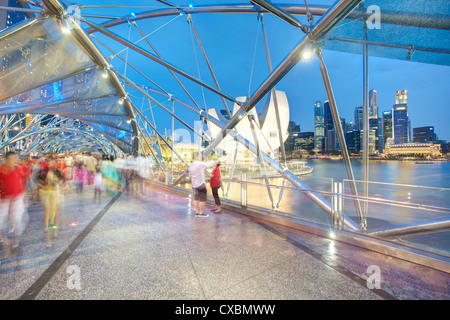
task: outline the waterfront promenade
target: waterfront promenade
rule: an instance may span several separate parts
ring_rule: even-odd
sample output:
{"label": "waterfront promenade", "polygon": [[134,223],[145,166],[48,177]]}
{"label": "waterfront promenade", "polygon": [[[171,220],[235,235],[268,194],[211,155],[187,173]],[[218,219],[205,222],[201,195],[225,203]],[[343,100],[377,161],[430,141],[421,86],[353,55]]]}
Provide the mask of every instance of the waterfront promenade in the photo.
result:
{"label": "waterfront promenade", "polygon": [[[449,275],[445,273],[360,248],[272,224],[225,210],[221,215],[211,215],[207,218],[195,218],[190,208],[190,197],[173,194],[153,187],[139,198],[123,194],[104,196],[101,202],[95,202],[88,189],[81,197],[73,192],[67,193],[61,217],[61,227],[48,250],[42,228],[42,213],[40,204],[29,207],[29,222],[17,255],[3,259],[5,253],[2,249],[2,265],[0,271],[0,299],[380,299],[449,299]],[[366,280],[369,275],[366,269],[372,265],[379,266],[381,271],[381,289],[368,289]],[[80,282],[74,281],[73,274],[78,274]]]}

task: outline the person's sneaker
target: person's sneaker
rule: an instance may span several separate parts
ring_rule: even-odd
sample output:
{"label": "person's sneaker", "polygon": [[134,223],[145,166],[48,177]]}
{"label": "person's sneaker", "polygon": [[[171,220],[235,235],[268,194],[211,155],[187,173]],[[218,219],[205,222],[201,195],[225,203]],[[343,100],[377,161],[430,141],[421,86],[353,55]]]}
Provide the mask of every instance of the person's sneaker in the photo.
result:
{"label": "person's sneaker", "polygon": [[197,214],[194,216],[199,217],[207,217],[210,215],[206,214],[202,213],[203,214]]}

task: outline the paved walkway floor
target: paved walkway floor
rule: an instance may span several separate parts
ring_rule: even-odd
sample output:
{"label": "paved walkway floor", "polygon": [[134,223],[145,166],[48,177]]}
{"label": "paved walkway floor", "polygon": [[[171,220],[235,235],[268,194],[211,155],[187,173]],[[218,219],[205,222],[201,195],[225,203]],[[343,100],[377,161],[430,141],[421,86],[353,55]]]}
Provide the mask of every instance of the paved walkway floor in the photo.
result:
{"label": "paved walkway floor", "polygon": [[[149,189],[145,199],[122,194],[104,195],[102,201],[94,201],[93,196],[87,189],[83,195],[68,192],[61,214],[61,227],[50,248],[46,248],[43,227],[41,206],[37,204],[29,207],[29,221],[17,255],[5,258],[5,251],[0,248],[0,299],[237,299],[449,299],[449,275],[445,273],[327,239],[264,222],[225,210],[222,214],[199,219],[192,215],[190,198],[164,192],[158,189]],[[381,268],[381,290],[372,290],[366,287],[367,269],[372,264]]]}

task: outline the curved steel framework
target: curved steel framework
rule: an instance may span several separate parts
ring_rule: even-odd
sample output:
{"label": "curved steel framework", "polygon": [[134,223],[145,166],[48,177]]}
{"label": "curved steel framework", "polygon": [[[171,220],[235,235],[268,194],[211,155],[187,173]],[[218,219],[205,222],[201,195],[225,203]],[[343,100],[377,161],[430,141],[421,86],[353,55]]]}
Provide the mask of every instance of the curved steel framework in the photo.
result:
{"label": "curved steel framework", "polygon": [[[2,75],[0,83],[8,88],[0,97],[2,148],[16,148],[21,150],[22,155],[40,154],[48,152],[93,151],[116,155],[127,154],[152,156],[171,184],[176,185],[184,179],[190,157],[182,154],[173,147],[174,120],[204,142],[203,154],[206,158],[212,154],[227,135],[259,158],[263,169],[266,164],[277,172],[287,181],[297,188],[334,219],[336,213],[331,203],[291,172],[287,166],[282,139],[278,159],[261,151],[257,139],[255,145],[239,134],[237,127],[241,120],[251,116],[251,112],[264,97],[271,93],[275,96],[275,87],[302,58],[306,50],[314,50],[320,62],[320,69],[329,102],[347,173],[358,222],[345,215],[341,219],[346,229],[354,232],[367,231],[367,209],[360,201],[334,95],[322,51],[324,40],[340,41],[329,33],[346,19],[361,21],[366,25],[368,17],[360,0],[340,0],[332,6],[278,5],[262,0],[253,0],[249,3],[229,5],[177,6],[161,0],[162,7],[118,17],[82,13],[86,7],[75,5],[75,9],[81,11],[81,15],[73,16],[62,2],[55,0],[42,0],[33,8],[15,8],[35,17],[0,34],[0,44],[7,43],[10,51],[16,50],[10,39],[39,25],[49,33],[54,24],[60,28],[52,31],[52,38],[63,41],[66,46],[71,46],[86,56],[83,67],[67,68],[60,74],[42,76],[22,85],[10,85],[13,80],[5,80],[8,75]],[[197,14],[230,14],[243,13],[257,15],[262,26],[267,64],[269,75],[244,102],[239,101],[222,89],[193,20]],[[195,76],[164,59],[137,23],[150,19],[168,17],[175,19],[182,15],[187,21],[193,45],[195,40],[207,67],[214,84],[209,84],[199,76]],[[298,29],[303,33],[303,37],[278,66],[272,67],[268,40],[264,24],[264,15],[272,15]],[[42,99],[36,103],[20,100],[24,93],[36,90],[73,78],[75,82],[84,75],[97,81],[102,88],[84,92],[82,97],[69,94],[61,99]],[[172,94],[139,67],[132,64],[127,58],[130,50],[169,70],[171,77],[191,101],[185,102]],[[415,21],[413,17],[402,19],[398,12],[390,12],[382,18],[382,23],[406,26],[415,26],[419,23],[421,27],[447,30],[448,17],[431,18],[423,14],[421,21]],[[181,108],[193,113],[205,123],[211,123],[222,129],[217,136],[210,137],[202,127],[191,126],[174,108]],[[219,120],[207,114],[204,90],[220,98],[226,112],[227,120]],[[154,116],[153,110],[155,106],[172,119],[171,136],[162,132]],[[191,89],[193,85],[201,88],[205,106],[201,107]],[[118,57],[125,67],[123,74],[113,67],[111,59]],[[111,29],[128,24],[128,38]],[[177,177],[172,174],[175,157],[183,169]],[[282,135],[277,102],[275,97],[276,120],[280,139]],[[134,42],[130,40],[130,30],[136,31],[141,38]],[[11,128],[27,119],[29,123],[11,133]],[[368,76],[365,72],[364,97],[368,95]],[[59,115],[42,126],[42,120],[49,115]],[[230,102],[239,106],[237,112],[231,113],[229,106]],[[126,74],[127,67],[135,73],[137,81]],[[101,53],[100,47],[113,55],[107,58]],[[94,18],[108,20],[101,23],[93,23]],[[112,49],[111,43],[124,49],[120,51]],[[392,228],[388,231],[389,236],[395,235],[396,229]],[[368,53],[365,49],[364,54],[366,71]],[[307,24],[299,20],[300,16],[307,17]],[[170,157],[164,154],[164,149],[170,149]],[[405,234],[407,229],[402,225],[400,233]],[[365,120],[364,136],[367,136],[367,124]],[[282,194],[277,206],[273,200],[273,208],[277,210]],[[146,49],[141,41],[145,41],[150,49]],[[439,225],[448,226],[448,220]],[[119,54],[126,51],[125,59]],[[367,160],[364,168],[367,173],[368,164]],[[154,96],[164,97],[164,102]],[[48,39],[48,45],[52,44],[53,39]],[[190,81],[188,86],[181,79]],[[101,37],[109,40],[107,45]],[[70,41],[63,37],[68,34]],[[367,192],[362,195],[367,199]]]}

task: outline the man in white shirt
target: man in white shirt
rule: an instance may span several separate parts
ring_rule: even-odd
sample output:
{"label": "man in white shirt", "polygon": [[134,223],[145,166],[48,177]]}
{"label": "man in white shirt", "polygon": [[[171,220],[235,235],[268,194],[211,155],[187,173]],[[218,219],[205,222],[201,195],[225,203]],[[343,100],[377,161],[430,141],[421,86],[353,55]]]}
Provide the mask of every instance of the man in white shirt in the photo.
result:
{"label": "man in white shirt", "polygon": [[188,169],[189,175],[191,179],[191,183],[194,193],[194,207],[197,217],[207,217],[208,215],[204,214],[204,210],[206,199],[207,193],[205,179],[204,174],[206,169],[209,168],[215,167],[219,160],[215,160],[203,162],[203,155],[200,153],[198,153],[195,158],[195,159],[189,167]]}

